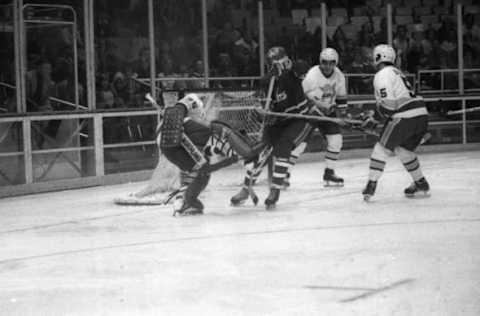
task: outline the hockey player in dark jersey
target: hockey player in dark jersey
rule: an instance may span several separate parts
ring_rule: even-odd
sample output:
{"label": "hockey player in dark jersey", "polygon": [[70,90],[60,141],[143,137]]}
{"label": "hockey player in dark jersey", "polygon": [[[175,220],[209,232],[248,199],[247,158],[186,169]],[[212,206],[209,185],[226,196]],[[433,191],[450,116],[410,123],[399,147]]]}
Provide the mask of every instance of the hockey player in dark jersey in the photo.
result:
{"label": "hockey player in dark jersey", "polygon": [[[204,116],[203,103],[196,94],[188,94],[174,105],[165,109],[157,141],[164,156],[181,170],[181,186],[175,197],[174,203],[174,215],[195,215],[202,214],[204,207],[198,197],[208,184],[212,171],[236,162],[238,156],[248,158],[255,155],[247,143],[237,134],[224,123],[214,121],[208,124],[201,118]],[[222,157],[220,161],[215,164],[209,164],[212,156]]]}
{"label": "hockey player in dark jersey", "polygon": [[[304,140],[309,134],[312,128],[308,121],[301,119],[288,118],[284,119],[274,119],[270,124],[265,127],[264,134],[264,139],[266,143],[271,145],[273,149],[272,154],[274,160],[272,181],[269,195],[265,201],[266,208],[271,209],[275,207],[276,203],[279,199],[280,191],[283,187],[285,178],[290,166],[289,160],[292,150]],[[267,53],[267,61],[270,69],[270,73],[275,77],[275,82],[269,111],[297,114],[306,114],[309,110],[309,105],[304,93],[301,80],[292,69],[292,62],[287,55],[283,47],[272,47]]]}
{"label": "hockey player in dark jersey", "polygon": [[[273,209],[279,199],[280,191],[283,187],[285,178],[290,165],[289,160],[292,150],[298,145],[307,137],[311,130],[311,126],[306,120],[294,118],[282,118],[280,119],[271,117],[267,119],[264,131],[263,140],[267,144],[267,148],[271,147],[274,164],[273,169],[272,181],[269,194],[265,201],[265,205],[267,210]],[[304,95],[301,80],[292,69],[292,62],[287,55],[283,47],[272,47],[267,53],[267,58],[270,74],[276,79],[273,87],[269,111],[296,114],[306,114],[309,110],[308,103]],[[249,196],[244,185],[241,192],[246,199]],[[236,202],[235,197],[232,197],[232,205]]]}

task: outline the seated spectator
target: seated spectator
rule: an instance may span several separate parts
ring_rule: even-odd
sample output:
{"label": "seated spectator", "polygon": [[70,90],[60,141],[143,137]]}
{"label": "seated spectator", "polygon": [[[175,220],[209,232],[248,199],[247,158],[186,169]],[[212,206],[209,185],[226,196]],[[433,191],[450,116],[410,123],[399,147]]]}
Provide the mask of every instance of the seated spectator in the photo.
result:
{"label": "seated spectator", "polygon": [[187,81],[188,85],[187,83],[188,88],[193,90],[206,88],[206,85],[205,80],[203,80],[205,72],[204,68],[204,64],[202,60],[196,60],[193,66],[193,72],[188,76],[191,78],[197,78],[200,80]]}
{"label": "seated spectator", "polygon": [[340,56],[344,55],[346,51],[346,44],[348,40],[343,30],[342,26],[339,26],[335,31],[332,37],[332,47],[336,49]]}
{"label": "seated spectator", "polygon": [[36,64],[35,69],[27,73],[27,80],[26,84],[27,88],[27,111],[37,111],[44,112],[53,110],[51,103],[50,97],[55,94],[55,84],[52,78],[52,65],[47,59],[40,59]]}
{"label": "seated spectator", "polygon": [[[159,78],[172,78],[176,76],[176,75],[173,70],[173,60],[170,58],[166,56],[162,56],[162,59],[160,63],[160,67],[161,71],[157,76]],[[160,84],[160,88],[163,90],[173,90],[175,81],[173,80],[161,80]]]}
{"label": "seated spectator", "polygon": [[425,62],[426,64],[425,55],[423,49],[422,41],[423,37],[423,32],[413,32],[412,37],[410,41],[410,45],[406,55],[406,70],[410,73],[417,73],[418,68],[424,68]]}
{"label": "seated spectator", "polygon": [[[233,65],[230,57],[228,53],[221,53],[218,57],[218,65],[214,73],[215,78],[216,77],[232,77],[237,76],[237,74]],[[218,88],[226,88],[233,87],[234,85],[233,81],[229,80],[222,80],[220,81],[216,81],[214,85]]]}
{"label": "seated spectator", "polygon": [[115,103],[114,102],[116,108],[128,107],[130,103],[130,98],[128,86],[127,79],[123,73],[121,72],[116,72],[113,78],[113,81],[111,85],[111,89],[113,93],[114,97]]}
{"label": "seated spectator", "polygon": [[216,37],[215,42],[216,51],[219,52],[225,52],[230,53],[234,43],[238,36],[235,31],[231,22],[227,21],[226,23],[225,21],[223,28],[218,34]]}
{"label": "seated spectator", "polygon": [[445,35],[443,40],[440,44],[440,53],[441,61],[440,63],[442,68],[456,68],[458,63],[457,56],[457,45],[456,32],[454,29],[450,29]]}
{"label": "seated spectator", "polygon": [[234,65],[239,76],[243,76],[247,75],[247,71],[252,55],[254,49],[250,44],[246,42],[241,31],[236,29],[236,35],[237,37],[233,45],[232,50],[232,61]]}
{"label": "seated spectator", "polygon": [[142,47],[139,52],[137,58],[133,63],[133,72],[137,74],[138,77],[142,78],[146,78],[150,77],[150,51],[148,47]]}
{"label": "seated spectator", "polygon": [[480,28],[475,22],[475,17],[471,14],[467,14],[464,19],[464,24],[463,28],[464,34],[464,45],[469,48],[470,48],[473,54],[478,56],[480,53]]}
{"label": "seated spectator", "polygon": [[380,22],[379,30],[376,34],[375,32],[375,45],[384,44],[388,42],[387,24],[387,20],[384,16],[384,18],[382,18]]}
{"label": "seated spectator", "polygon": [[104,74],[100,75],[98,79],[100,83],[99,86],[97,93],[97,108],[104,109],[110,109],[114,107],[115,99],[114,94],[111,87],[108,74]]}
{"label": "seated spectator", "polygon": [[407,30],[405,25],[399,25],[398,24],[396,33],[393,39],[393,47],[395,48],[397,55],[397,59],[396,63],[399,68],[404,68],[406,65],[406,55],[408,51],[409,47],[409,40],[407,36]]}

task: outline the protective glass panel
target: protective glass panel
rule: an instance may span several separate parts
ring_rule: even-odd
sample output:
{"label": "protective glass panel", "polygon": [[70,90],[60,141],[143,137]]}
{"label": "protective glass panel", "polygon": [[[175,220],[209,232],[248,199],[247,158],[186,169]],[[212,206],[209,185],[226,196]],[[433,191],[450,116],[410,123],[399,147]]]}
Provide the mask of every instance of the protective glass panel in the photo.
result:
{"label": "protective glass panel", "polygon": [[85,149],[83,150],[54,152],[48,153],[34,153],[32,156],[33,174],[34,182],[41,182],[58,180],[63,179],[72,179],[91,176],[95,176],[94,149]]}
{"label": "protective glass panel", "polygon": [[83,47],[83,2],[65,0],[63,1],[55,1],[55,5],[50,1],[26,1],[23,9],[25,42],[25,46],[27,61],[25,78],[26,88],[26,106],[28,112],[41,112],[62,111],[83,110],[87,109],[85,86],[85,68],[84,59],[79,56],[84,56]]}
{"label": "protective glass panel", "polygon": [[426,94],[453,93],[458,92],[458,48],[457,25],[455,11],[456,13],[455,5],[451,5],[450,1],[445,1],[444,4],[439,4],[433,7],[423,7],[413,11],[416,23],[410,26],[405,27],[412,39],[410,49],[407,49],[404,54],[404,61],[405,67],[411,71],[417,71],[419,80],[419,93]]}
{"label": "protective glass panel", "polygon": [[12,1],[0,1],[0,82],[0,114],[17,112],[16,96],[16,92],[15,88],[16,84],[15,70],[14,45],[14,37],[13,8]]}
{"label": "protective glass panel", "polygon": [[0,122],[0,186],[5,186],[25,183],[23,146],[22,122]]}
{"label": "protective glass panel", "polygon": [[156,66],[157,76],[159,80],[158,87],[164,90],[183,90],[189,88],[203,88],[207,85],[204,80],[205,66],[203,60],[202,15],[202,1],[198,0],[184,1],[154,1],[155,31],[156,59]]}
{"label": "protective glass panel", "polygon": [[[258,6],[256,1],[211,1],[208,7],[209,69],[209,76],[223,78],[260,76]],[[279,23],[282,20],[278,6],[285,1],[264,1],[264,17],[265,35],[270,36],[280,30]],[[235,79],[211,79],[209,87],[218,88],[229,88],[252,87],[256,82],[251,80]],[[285,47],[290,55],[296,50],[292,47]],[[274,45],[281,45],[276,43],[270,43]],[[271,36],[274,41],[277,41]]]}
{"label": "protective glass panel", "polygon": [[48,120],[32,121],[31,127],[32,149],[34,150],[43,150],[63,148],[85,147],[86,146],[93,147],[93,130],[92,119],[54,119]]}
{"label": "protective glass panel", "polygon": [[144,107],[144,94],[150,90],[148,81],[150,70],[150,56],[148,36],[148,1],[130,1],[107,0],[103,1],[94,1],[94,8],[96,55],[96,65],[97,109]]}
{"label": "protective glass panel", "polygon": [[[388,43],[387,15],[387,10],[384,2],[377,0],[370,0],[362,4],[358,4],[343,8],[330,8],[329,25],[331,35],[329,38],[329,44],[337,50],[340,56],[339,66],[346,74],[348,94],[352,95],[368,95],[373,96],[373,78],[375,71],[372,61],[373,49],[376,45]],[[338,18],[338,13],[348,14],[345,19]]]}
{"label": "protective glass panel", "polygon": [[462,17],[463,23],[462,22],[463,32],[463,52],[464,74],[464,89],[466,93],[476,93],[480,92],[480,4],[470,4],[463,7]]}
{"label": "protective glass panel", "polygon": [[150,169],[156,167],[156,160],[158,156],[158,149],[155,142],[156,135],[157,117],[153,115],[148,116],[114,117],[104,119],[103,123],[105,171],[106,174]]}
{"label": "protective glass panel", "polygon": [[93,119],[88,118],[86,119],[59,119],[32,121],[31,128],[32,157],[34,182],[48,181],[62,179],[78,178],[95,175],[95,161],[93,141],[94,136],[93,127]]}

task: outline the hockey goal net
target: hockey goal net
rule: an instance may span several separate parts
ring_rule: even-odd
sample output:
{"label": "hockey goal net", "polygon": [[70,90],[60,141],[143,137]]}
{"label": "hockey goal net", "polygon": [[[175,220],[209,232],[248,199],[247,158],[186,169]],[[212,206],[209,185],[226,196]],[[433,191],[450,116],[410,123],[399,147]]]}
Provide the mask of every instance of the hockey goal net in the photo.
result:
{"label": "hockey goal net", "polygon": [[[263,104],[264,96],[261,91],[253,90],[245,90],[241,91],[222,91],[196,92],[205,104],[207,121],[219,120],[228,124],[235,130],[243,135],[253,145],[260,141],[263,127],[263,117],[257,110]],[[172,164],[160,153],[159,157],[159,161],[146,187],[139,191],[122,198],[118,198],[114,201],[120,204],[161,204],[166,192],[169,192],[179,187],[179,173],[176,167]],[[163,93],[163,101],[165,105],[169,105],[175,102],[178,98],[178,94],[174,92]]]}

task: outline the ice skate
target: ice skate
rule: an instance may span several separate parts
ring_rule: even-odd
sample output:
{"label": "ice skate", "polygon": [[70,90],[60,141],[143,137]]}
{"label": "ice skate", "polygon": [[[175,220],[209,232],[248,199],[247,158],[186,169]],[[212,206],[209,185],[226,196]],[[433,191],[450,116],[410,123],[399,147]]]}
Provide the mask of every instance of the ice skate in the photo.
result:
{"label": "ice skate", "polygon": [[344,183],[344,182],[343,178],[341,178],[335,175],[334,170],[329,168],[326,168],[324,172],[323,178],[324,182],[324,186],[327,187],[335,186],[339,187],[343,187]]}
{"label": "ice skate", "polygon": [[420,180],[414,182],[407,188],[404,191],[405,196],[409,198],[422,197],[429,197],[430,195],[429,191],[430,189],[429,185],[425,178],[421,178]]}
{"label": "ice skate", "polygon": [[244,187],[242,187],[240,191],[232,197],[231,198],[231,205],[234,206],[238,206],[244,204],[249,197],[249,192],[248,188]]}
{"label": "ice skate", "polygon": [[279,200],[280,190],[276,188],[272,188],[271,187],[269,196],[266,198],[265,202],[266,210],[271,210],[275,209],[276,203]]}
{"label": "ice skate", "polygon": [[364,201],[368,202],[374,194],[376,189],[377,182],[375,181],[369,180],[366,186],[363,190],[362,193],[364,197]]}
{"label": "ice skate", "polygon": [[173,216],[184,216],[199,215],[203,214],[203,210],[204,208],[203,204],[200,200],[196,199],[192,201],[186,202],[182,199],[176,199],[174,202],[174,211]]}

